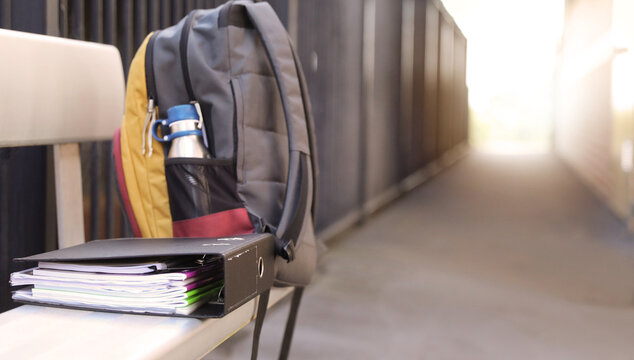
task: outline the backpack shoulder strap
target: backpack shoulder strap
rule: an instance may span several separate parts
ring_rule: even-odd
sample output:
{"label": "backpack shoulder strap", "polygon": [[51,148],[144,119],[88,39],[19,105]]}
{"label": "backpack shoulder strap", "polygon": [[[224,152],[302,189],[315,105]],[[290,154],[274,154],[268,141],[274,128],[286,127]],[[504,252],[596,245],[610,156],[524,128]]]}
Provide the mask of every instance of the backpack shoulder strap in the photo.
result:
{"label": "backpack shoulder strap", "polygon": [[245,1],[233,3],[245,6],[248,15],[261,38],[277,82],[285,117],[289,142],[289,165],[287,185],[283,210],[280,221],[275,232],[277,240],[276,248],[279,254],[289,262],[294,259],[297,242],[308,209],[312,207],[313,199],[308,197],[310,188],[314,186],[313,181],[309,174],[310,141],[308,135],[306,116],[295,60],[287,32],[272,8],[267,2],[254,3]]}

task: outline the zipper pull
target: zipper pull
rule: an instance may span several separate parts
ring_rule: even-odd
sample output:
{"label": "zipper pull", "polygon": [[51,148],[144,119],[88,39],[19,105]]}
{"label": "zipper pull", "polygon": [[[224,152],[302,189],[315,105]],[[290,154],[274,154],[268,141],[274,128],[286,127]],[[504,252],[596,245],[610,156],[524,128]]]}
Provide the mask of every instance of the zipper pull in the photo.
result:
{"label": "zipper pull", "polygon": [[201,108],[200,109],[200,104],[196,101],[192,101],[191,104],[193,104],[195,108],[198,115],[198,126],[197,124],[198,129],[202,129],[203,118]]}
{"label": "zipper pull", "polygon": [[154,117],[155,109],[154,104],[154,100],[151,98],[149,98],[148,101],[147,113],[143,127],[142,134],[142,155],[145,155],[146,145],[146,134],[150,120]]}
{"label": "zipper pull", "polygon": [[149,152],[148,157],[151,157],[153,153],[153,142],[152,131],[153,125],[156,121],[157,116],[155,108],[154,108],[152,112],[150,124],[147,129],[147,140],[149,143]]}
{"label": "zipper pull", "polygon": [[198,122],[197,127],[202,130],[203,137],[203,141],[204,145],[208,148],[208,142],[207,135],[206,131],[204,127],[204,122],[202,113],[199,102],[197,101],[192,101],[189,103],[193,104],[195,108],[198,115]]}

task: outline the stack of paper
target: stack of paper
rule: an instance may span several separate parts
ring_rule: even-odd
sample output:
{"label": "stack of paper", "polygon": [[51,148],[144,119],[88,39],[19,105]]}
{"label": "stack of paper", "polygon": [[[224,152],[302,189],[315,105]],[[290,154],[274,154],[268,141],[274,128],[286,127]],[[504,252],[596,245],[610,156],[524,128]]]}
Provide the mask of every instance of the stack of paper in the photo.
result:
{"label": "stack of paper", "polygon": [[58,262],[39,262],[38,267],[11,274],[11,286],[30,285],[13,293],[14,300],[32,301],[64,306],[75,306],[111,310],[168,314],[189,314],[202,305],[208,302],[221,302],[221,292],[223,285],[222,263],[220,259],[201,264],[194,261],[181,259],[180,261],[124,262],[97,263],[91,262],[74,263]]}

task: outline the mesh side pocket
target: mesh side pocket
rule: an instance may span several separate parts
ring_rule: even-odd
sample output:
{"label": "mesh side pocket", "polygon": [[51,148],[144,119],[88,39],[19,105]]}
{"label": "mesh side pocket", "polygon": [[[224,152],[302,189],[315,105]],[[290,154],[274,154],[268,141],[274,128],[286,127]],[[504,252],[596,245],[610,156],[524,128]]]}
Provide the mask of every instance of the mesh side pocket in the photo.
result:
{"label": "mesh side pocket", "polygon": [[165,168],[170,206],[173,222],[186,220],[243,207],[236,190],[236,175],[233,160],[204,159],[192,158],[168,158],[165,163]]}

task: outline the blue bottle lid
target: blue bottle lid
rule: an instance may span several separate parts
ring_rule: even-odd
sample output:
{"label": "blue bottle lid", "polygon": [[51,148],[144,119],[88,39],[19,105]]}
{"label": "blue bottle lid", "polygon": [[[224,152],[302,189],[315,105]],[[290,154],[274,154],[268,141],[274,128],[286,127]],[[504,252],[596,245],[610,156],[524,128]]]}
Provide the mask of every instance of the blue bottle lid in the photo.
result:
{"label": "blue bottle lid", "polygon": [[181,105],[177,105],[172,107],[168,109],[168,117],[167,122],[168,124],[172,123],[176,121],[185,120],[199,120],[197,111],[194,105],[190,104],[185,104]]}

